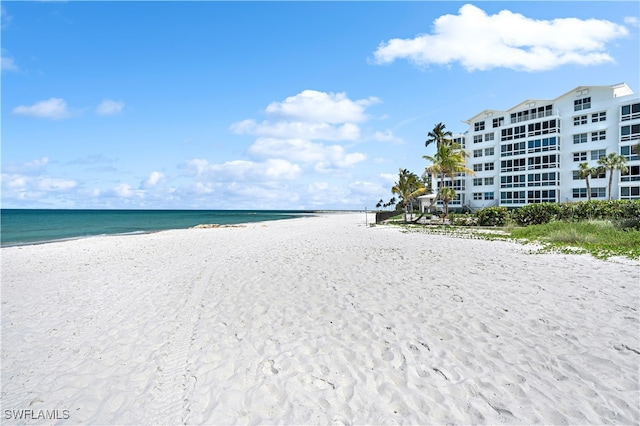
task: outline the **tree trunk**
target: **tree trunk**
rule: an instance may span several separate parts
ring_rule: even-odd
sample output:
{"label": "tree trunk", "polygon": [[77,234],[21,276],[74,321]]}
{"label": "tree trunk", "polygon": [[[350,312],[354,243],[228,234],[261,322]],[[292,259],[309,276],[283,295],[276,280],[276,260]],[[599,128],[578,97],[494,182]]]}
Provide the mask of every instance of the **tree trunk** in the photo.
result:
{"label": "tree trunk", "polygon": [[612,169],[610,169],[609,183],[608,186],[608,200],[611,200],[611,193],[613,174],[614,170]]}
{"label": "tree trunk", "polygon": [[587,193],[588,201],[590,201],[591,200],[590,187],[588,174],[585,178],[586,182]]}

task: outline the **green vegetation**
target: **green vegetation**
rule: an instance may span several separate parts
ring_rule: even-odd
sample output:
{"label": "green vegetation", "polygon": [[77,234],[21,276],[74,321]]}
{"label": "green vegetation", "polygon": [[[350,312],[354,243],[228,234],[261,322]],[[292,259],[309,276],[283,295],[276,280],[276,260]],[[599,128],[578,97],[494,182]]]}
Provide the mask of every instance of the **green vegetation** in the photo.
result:
{"label": "green vegetation", "polygon": [[[614,152],[599,159],[597,167],[592,167],[586,162],[580,163],[577,177],[585,180],[588,201],[560,203],[534,203],[514,209],[498,206],[489,207],[465,214],[453,213],[449,216],[449,202],[458,198],[453,183],[459,174],[474,175],[473,171],[466,167],[467,151],[452,139],[452,134],[443,123],[438,123],[427,135],[425,147],[435,143],[436,151],[433,156],[422,156],[431,163],[426,168],[421,180],[416,174],[400,168],[399,178],[392,189],[392,193],[398,195],[404,209],[404,218],[397,215],[386,222],[403,226],[406,232],[416,231],[457,236],[466,238],[509,239],[524,242],[531,241],[543,246],[543,250],[554,250],[589,253],[597,257],[623,256],[640,260],[640,200],[611,200],[611,194],[614,172],[627,173],[626,157]],[[442,225],[434,225],[432,220],[427,220],[426,224],[407,224],[408,210],[414,211],[413,201],[420,195],[431,192],[431,185],[437,183],[437,198],[443,202]],[[589,178],[600,178],[608,174],[608,200],[591,200],[591,190]],[[381,199],[375,207],[386,207],[396,201],[394,197],[387,205]],[[632,154],[640,153],[640,143],[632,147]],[[449,177],[452,181],[446,182],[445,177]]]}
{"label": "green vegetation", "polygon": [[[640,260],[640,201],[623,200],[613,201],[593,201],[573,203],[549,203],[533,204],[511,211],[503,207],[492,207],[479,210],[472,214],[452,214],[448,225],[402,225],[407,232],[420,232],[466,238],[495,240],[506,239],[524,243],[536,243],[541,247],[539,251],[549,251],[575,253],[588,253],[598,258],[605,258],[619,256]],[[401,224],[397,221],[389,223]]]}
{"label": "green vegetation", "polygon": [[427,191],[427,189],[424,184],[415,173],[410,172],[406,169],[400,169],[398,183],[397,181],[391,190],[393,194],[397,194],[399,196],[404,208],[404,220],[407,221],[408,208],[414,198],[423,194]]}
{"label": "green vegetation", "polygon": [[583,252],[587,252],[596,257],[603,258],[614,256],[622,256],[634,259],[640,259],[640,230],[633,229],[627,230],[619,229],[610,221],[599,221],[573,222],[556,221],[539,225],[533,225],[521,228],[515,228],[510,233],[511,238],[524,239],[528,241],[536,241],[544,243],[553,248],[560,249],[566,249],[572,247],[580,248]]}
{"label": "green vegetation", "polygon": [[462,173],[473,175],[473,171],[465,166],[466,159],[469,155],[459,144],[449,139],[451,132],[445,130],[445,125],[439,122],[428,135],[428,139],[425,143],[426,147],[431,143],[436,142],[436,153],[432,156],[426,155],[422,157],[432,164],[426,168],[425,173],[433,176],[433,181],[438,175],[440,178],[440,184],[438,194],[438,199],[442,199],[445,209],[443,220],[448,216],[448,202],[457,197],[455,190],[450,187],[445,187],[444,176],[448,176],[453,180],[457,174]]}

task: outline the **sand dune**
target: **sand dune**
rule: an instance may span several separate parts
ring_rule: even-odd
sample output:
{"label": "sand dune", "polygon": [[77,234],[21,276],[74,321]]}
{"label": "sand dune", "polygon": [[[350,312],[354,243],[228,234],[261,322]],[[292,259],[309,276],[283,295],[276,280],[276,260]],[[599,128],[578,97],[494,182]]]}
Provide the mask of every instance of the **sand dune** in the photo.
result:
{"label": "sand dune", "polygon": [[[401,232],[393,227],[365,227],[364,214],[329,214],[318,217],[246,225],[242,228],[191,229],[133,236],[99,237],[46,245],[2,248],[2,423],[7,424],[486,424],[640,424],[640,266],[599,260],[584,255],[530,254],[529,247],[507,242],[457,239],[444,236]],[[54,420],[14,419],[19,415],[51,414],[65,409],[68,418]]]}

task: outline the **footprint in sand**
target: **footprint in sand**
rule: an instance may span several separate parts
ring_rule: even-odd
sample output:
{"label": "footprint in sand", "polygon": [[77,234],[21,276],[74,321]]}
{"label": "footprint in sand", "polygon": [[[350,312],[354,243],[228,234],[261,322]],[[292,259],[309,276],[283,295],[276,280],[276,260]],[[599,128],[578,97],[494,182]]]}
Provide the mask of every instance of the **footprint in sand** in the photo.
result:
{"label": "footprint in sand", "polygon": [[262,361],[261,368],[262,373],[267,375],[272,374],[274,375],[279,373],[279,370],[275,368],[274,364],[274,360],[268,360]]}

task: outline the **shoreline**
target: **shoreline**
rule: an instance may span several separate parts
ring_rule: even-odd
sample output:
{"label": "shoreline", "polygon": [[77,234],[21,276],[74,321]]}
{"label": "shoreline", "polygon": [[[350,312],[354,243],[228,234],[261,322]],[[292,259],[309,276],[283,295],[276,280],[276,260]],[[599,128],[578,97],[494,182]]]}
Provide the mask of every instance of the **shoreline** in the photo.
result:
{"label": "shoreline", "polygon": [[[114,236],[2,249],[2,407],[8,410],[68,410],[69,418],[55,421],[59,424],[261,423],[308,424],[454,423],[489,424],[568,424],[638,423],[640,327],[640,268],[579,255],[527,253],[528,247],[513,243],[401,232],[394,227],[366,226],[364,212],[251,223],[241,228],[184,229],[130,236]],[[39,422],[6,420],[6,424],[43,424]]]}
{"label": "shoreline", "polygon": [[[219,223],[220,226],[267,222],[277,220],[288,220],[303,217],[312,217],[316,215],[327,214],[345,214],[356,213],[356,211],[329,211],[325,210],[321,211],[304,210],[296,211],[277,210],[262,211],[244,210],[240,211],[220,210],[120,210],[67,210],[53,209],[49,211],[61,212],[74,212],[79,211],[83,213],[90,212],[97,212],[102,214],[114,212],[119,213],[141,212],[144,213],[150,212],[162,214],[163,213],[176,213],[207,212],[229,213],[238,212],[245,214],[250,213],[249,217],[264,213],[268,214],[276,212],[285,216],[289,215],[292,217],[271,218],[267,218],[257,221],[235,221],[228,223]],[[157,229],[153,228],[118,232],[103,232],[92,234],[73,235],[66,237],[38,239],[34,239],[29,241],[20,241],[0,242],[0,248],[46,244],[98,237],[138,235],[159,232],[174,230],[184,230],[199,226],[210,225],[207,223],[194,223],[190,224],[183,224],[176,227],[162,227]],[[2,209],[5,211],[22,211],[26,209]],[[31,211],[41,211],[44,209],[35,209]]]}

